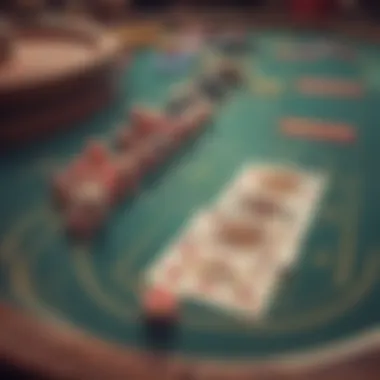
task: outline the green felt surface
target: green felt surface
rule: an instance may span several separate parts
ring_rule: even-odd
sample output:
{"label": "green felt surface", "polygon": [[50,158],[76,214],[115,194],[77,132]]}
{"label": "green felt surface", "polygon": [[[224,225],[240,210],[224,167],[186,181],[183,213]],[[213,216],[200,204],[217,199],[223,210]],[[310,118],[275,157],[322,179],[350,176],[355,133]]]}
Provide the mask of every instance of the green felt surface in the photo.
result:
{"label": "green felt surface", "polygon": [[[314,63],[277,61],[274,53],[283,41],[295,42],[298,38],[290,34],[273,32],[255,35],[256,50],[248,59],[253,72],[276,79],[282,86],[280,93],[269,95],[251,91],[246,87],[234,93],[218,111],[213,124],[196,140],[187,144],[166,166],[146,180],[137,197],[122,204],[115,212],[107,227],[92,246],[76,246],[68,242],[61,228],[59,217],[53,210],[49,201],[48,180],[55,168],[65,164],[79,151],[87,137],[94,134],[110,142],[128,104],[141,102],[161,106],[171,84],[186,79],[186,75],[164,75],[157,72],[153,52],[148,50],[138,54],[124,78],[119,101],[81,127],[3,158],[0,168],[0,237],[1,247],[0,286],[3,299],[22,306],[42,317],[62,320],[109,340],[139,347],[147,347],[139,315],[138,289],[145,268],[193,212],[209,202],[244,162],[287,162],[324,170],[329,176],[329,187],[321,208],[303,246],[299,262],[293,275],[284,281],[266,318],[254,325],[242,324],[215,309],[188,303],[184,307],[179,334],[172,347],[176,352],[205,357],[242,358],[248,356],[265,357],[284,353],[299,352],[358,335],[378,325],[380,310],[378,305],[380,252],[378,227],[380,206],[378,169],[380,132],[377,121],[380,103],[378,89],[374,80],[379,52],[374,46],[349,43],[358,53],[355,59],[347,62],[326,58]],[[279,119],[287,116],[300,116],[349,123],[356,128],[358,135],[357,143],[347,146],[287,139],[278,132]],[[342,100],[305,97],[295,91],[293,84],[299,76],[314,74],[342,77],[364,81],[368,91],[362,99]],[[310,35],[301,37],[313,41],[325,36]]]}

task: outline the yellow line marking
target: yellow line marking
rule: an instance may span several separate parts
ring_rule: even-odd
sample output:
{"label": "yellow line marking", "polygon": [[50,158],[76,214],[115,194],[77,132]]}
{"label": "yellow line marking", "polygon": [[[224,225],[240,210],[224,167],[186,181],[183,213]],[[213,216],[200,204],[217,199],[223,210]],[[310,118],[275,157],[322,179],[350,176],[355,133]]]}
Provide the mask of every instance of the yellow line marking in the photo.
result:
{"label": "yellow line marking", "polygon": [[[288,333],[298,331],[304,331],[326,323],[340,316],[346,311],[356,306],[363,296],[369,292],[378,281],[380,269],[380,257],[376,255],[371,255],[368,259],[362,274],[359,278],[351,282],[350,286],[346,287],[343,294],[337,299],[330,301],[326,304],[318,305],[312,309],[298,315],[291,315],[280,320],[276,319],[264,319],[251,330],[252,334],[276,334],[280,332],[284,332]],[[210,319],[203,315],[197,313],[188,313],[189,328],[203,329],[215,331],[229,331],[242,332],[242,326],[232,320],[225,321],[214,318]],[[250,334],[249,330],[244,330],[243,334]]]}
{"label": "yellow line marking", "polygon": [[[351,307],[357,303],[363,295],[371,289],[372,285],[378,281],[379,270],[380,266],[380,259],[377,251],[369,257],[361,277],[356,281],[352,282],[350,287],[346,288],[344,294],[341,298],[341,302],[333,302],[328,305],[298,316],[292,316],[288,319],[280,321],[265,321],[252,332],[257,333],[261,331],[265,333],[275,333],[279,331],[296,331],[311,328],[317,324],[323,323],[328,320],[342,314],[345,310]],[[123,320],[127,320],[138,317],[136,310],[129,309],[130,305],[128,302],[122,303],[121,299],[115,300],[99,286],[98,282],[90,268],[91,253],[84,247],[81,251],[80,247],[77,252],[73,252],[73,257],[79,270],[85,276],[80,278],[85,283],[85,290],[89,290],[99,304],[106,309]],[[44,304],[31,290],[33,287],[24,275],[30,273],[25,265],[25,257],[18,258],[14,256],[18,262],[14,262],[18,268],[13,268],[13,281],[17,281],[12,286],[30,305],[44,311],[50,312],[49,307]],[[191,312],[186,314],[186,319],[189,323],[188,328],[205,329],[211,329],[217,331],[242,331],[242,326],[230,320],[222,319],[208,318],[204,319],[200,314],[193,315]],[[132,256],[140,254],[138,250],[135,250]],[[130,255],[124,258],[134,259]],[[133,279],[127,278],[131,283]],[[57,315],[55,309],[53,315]],[[127,281],[124,285],[128,286]]]}
{"label": "yellow line marking", "polygon": [[85,249],[77,249],[73,254],[74,267],[76,270],[78,281],[83,285],[82,289],[89,294],[94,302],[103,309],[112,313],[125,320],[139,317],[137,316],[136,310],[130,309],[130,302],[122,302],[122,298],[116,301],[108,291],[104,291],[95,274],[91,264],[91,253]]}
{"label": "yellow line marking", "polygon": [[[116,279],[118,283],[125,285],[125,279],[127,279],[129,275],[126,270],[128,267],[128,263],[132,263],[134,258],[138,256],[144,249],[147,246],[151,243],[152,239],[158,231],[160,231],[159,227],[164,226],[166,218],[159,217],[161,218],[151,218],[154,222],[152,225],[139,236],[137,241],[126,253],[124,249],[118,256],[120,258],[114,263],[113,268],[111,272]],[[155,222],[159,219],[160,223]]]}
{"label": "yellow line marking", "polygon": [[[130,308],[129,302],[121,303],[122,299],[116,299],[99,285],[98,281],[91,263],[91,253],[85,248],[73,253],[73,260],[78,279],[81,283],[84,289],[97,304],[112,314],[124,320],[129,320],[138,317],[138,310]],[[158,218],[152,218],[152,224],[139,235],[133,246],[126,252],[123,250],[110,269],[110,273],[111,279],[115,279],[116,284],[122,288],[125,287],[126,293],[128,289],[133,294],[138,293],[139,284],[134,283],[138,277],[131,267],[134,261],[152,241],[157,233],[161,233],[166,221],[171,215],[167,214],[159,216],[160,223],[157,223]],[[132,269],[129,271],[125,269]]]}
{"label": "yellow line marking", "polygon": [[[67,319],[60,311],[46,304],[36,292],[36,287],[32,278],[32,274],[31,267],[43,249],[50,243],[50,239],[46,235],[40,234],[38,242],[34,244],[32,250],[29,246],[27,254],[19,250],[20,247],[14,245],[14,250],[9,258],[8,263],[10,284],[11,290],[18,299],[23,301],[27,307],[34,310],[45,318],[53,320],[56,322],[61,321],[61,322]],[[16,230],[23,233],[33,222],[39,218],[52,217],[45,208],[41,208],[37,211],[32,213],[25,219],[29,222],[23,230]],[[58,229],[58,225],[53,225],[53,234]],[[20,243],[22,235],[16,237],[17,243]]]}
{"label": "yellow line marking", "polygon": [[10,229],[3,242],[0,246],[0,258],[5,261],[10,260],[15,251],[18,251],[17,248],[20,242],[20,236],[22,236],[28,228],[31,223],[32,222],[46,215],[47,211],[45,208],[39,207],[37,209],[16,221],[16,224]]}
{"label": "yellow line marking", "polygon": [[[331,301],[326,307],[319,305],[318,309],[311,310],[299,316],[291,316],[280,321],[274,320],[265,320],[253,332],[275,333],[279,331],[296,331],[311,328],[317,324],[321,324],[340,315],[346,310],[358,303],[362,296],[369,291],[378,280],[380,264],[380,258],[377,251],[368,257],[361,276],[355,280],[351,281],[349,286],[345,286],[344,293],[338,302]],[[77,252],[73,252],[73,258],[80,272],[85,275],[81,279],[85,284],[85,289],[90,290],[102,306],[124,319],[136,317],[135,310],[131,311],[127,302],[123,304],[121,299],[115,300],[105,291],[101,287],[93,273],[90,265],[91,255],[85,247]],[[32,305],[49,312],[49,308],[34,294],[33,287],[26,275],[30,275],[30,271],[25,263],[25,256],[18,257],[17,252],[13,251],[9,261],[12,278],[12,289],[27,302]],[[197,314],[187,313],[186,318],[189,322],[189,328],[238,331],[243,331],[240,325],[224,319],[205,318]],[[44,218],[53,216],[45,209],[40,209],[23,219],[22,228],[12,229],[13,243],[21,241],[19,233],[27,230],[28,226],[40,217]],[[124,258],[132,261],[141,251],[136,249]],[[151,242],[151,235],[145,233],[141,238]],[[38,247],[34,252],[38,255],[41,251]],[[157,226],[164,226],[164,221]],[[151,226],[156,228],[157,224]],[[153,228],[153,232],[158,230]],[[13,248],[17,248],[17,243]],[[54,310],[54,315],[58,314]],[[13,263],[15,267],[11,268]]]}

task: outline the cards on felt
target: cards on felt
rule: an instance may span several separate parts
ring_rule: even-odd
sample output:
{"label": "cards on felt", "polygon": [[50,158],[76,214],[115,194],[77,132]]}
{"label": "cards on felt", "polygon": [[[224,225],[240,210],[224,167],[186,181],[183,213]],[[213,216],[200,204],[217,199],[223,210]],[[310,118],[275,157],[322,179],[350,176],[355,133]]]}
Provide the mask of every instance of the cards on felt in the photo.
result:
{"label": "cards on felt", "polygon": [[325,175],[304,171],[297,168],[274,166],[258,166],[246,165],[209,208],[196,213],[180,234],[158,258],[148,272],[148,281],[166,287],[181,297],[213,306],[239,317],[254,319],[263,315],[270,305],[271,300],[282,276],[295,262],[326,185]]}

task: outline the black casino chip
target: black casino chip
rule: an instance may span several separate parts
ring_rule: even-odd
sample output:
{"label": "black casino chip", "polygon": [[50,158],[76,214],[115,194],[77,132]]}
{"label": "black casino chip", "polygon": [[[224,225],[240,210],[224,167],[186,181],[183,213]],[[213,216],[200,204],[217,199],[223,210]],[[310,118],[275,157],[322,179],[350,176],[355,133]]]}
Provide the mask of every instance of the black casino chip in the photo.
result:
{"label": "black casino chip", "polygon": [[223,67],[220,69],[218,74],[222,81],[228,86],[233,88],[242,85],[243,81],[243,76],[241,72],[238,68],[231,66],[225,66],[227,67]]}
{"label": "black casino chip", "polygon": [[229,89],[228,87],[220,75],[214,75],[207,76],[201,77],[198,81],[198,86],[201,93],[212,101],[219,101],[223,100],[227,93]]}
{"label": "black casino chip", "polygon": [[167,104],[165,108],[165,113],[170,116],[178,116],[185,112],[185,111],[195,103],[196,99],[195,95],[193,94],[187,93],[177,96],[173,97]]}

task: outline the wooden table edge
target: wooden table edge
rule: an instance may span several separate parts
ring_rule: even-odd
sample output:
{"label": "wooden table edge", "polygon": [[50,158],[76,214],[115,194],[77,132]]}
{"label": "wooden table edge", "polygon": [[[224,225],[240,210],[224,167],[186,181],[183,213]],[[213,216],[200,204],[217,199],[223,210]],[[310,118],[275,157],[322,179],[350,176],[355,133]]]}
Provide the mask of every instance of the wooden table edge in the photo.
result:
{"label": "wooden table edge", "polygon": [[202,379],[243,380],[303,380],[378,379],[380,375],[380,333],[374,330],[364,337],[348,343],[343,342],[339,347],[322,349],[308,354],[302,354],[276,360],[253,362],[247,360],[243,362],[213,361],[181,357],[174,355],[157,354],[151,351],[140,351],[123,347],[100,340],[63,323],[39,320],[35,317],[27,316],[21,311],[5,305],[0,305],[0,360],[26,371],[45,376],[52,379],[93,379],[129,379],[197,380]]}

